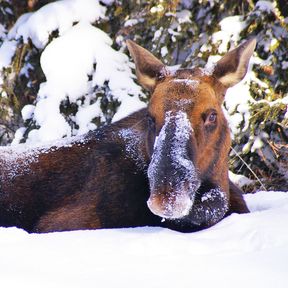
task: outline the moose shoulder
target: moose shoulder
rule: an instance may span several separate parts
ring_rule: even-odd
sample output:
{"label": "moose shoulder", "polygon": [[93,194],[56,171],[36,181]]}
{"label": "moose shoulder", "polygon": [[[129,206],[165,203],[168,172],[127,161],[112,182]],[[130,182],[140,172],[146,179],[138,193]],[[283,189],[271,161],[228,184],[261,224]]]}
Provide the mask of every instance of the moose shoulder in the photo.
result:
{"label": "moose shoulder", "polygon": [[31,232],[42,232],[151,225],[163,226],[182,231],[192,231],[211,226],[232,212],[243,213],[248,212],[240,190],[228,180],[228,160],[227,159],[230,146],[230,133],[221,106],[227,89],[240,81],[245,76],[250,58],[254,50],[256,42],[252,39],[226,54],[221,60],[216,63],[214,71],[210,73],[200,68],[178,70],[173,72],[149,52],[132,41],[127,41],[127,45],[136,65],[136,73],[140,84],[151,92],[151,99],[147,109],[143,109],[120,121],[64,143],[55,143],[50,146],[24,148],[20,146],[15,148],[6,147],[0,149],[0,226],[16,226]]}

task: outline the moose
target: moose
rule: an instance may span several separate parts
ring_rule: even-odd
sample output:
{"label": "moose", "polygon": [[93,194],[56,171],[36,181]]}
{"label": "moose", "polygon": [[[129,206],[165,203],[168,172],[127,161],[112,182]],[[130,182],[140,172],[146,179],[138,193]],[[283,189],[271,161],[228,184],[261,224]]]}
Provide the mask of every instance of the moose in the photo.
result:
{"label": "moose", "polygon": [[256,45],[255,39],[251,39],[224,55],[210,71],[201,68],[181,69],[174,71],[133,41],[127,39],[127,46],[135,64],[138,82],[152,94],[147,108],[142,109],[119,121],[66,141],[62,140],[51,144],[28,148],[24,143],[14,147],[1,147],[0,152],[0,225],[5,227],[14,226],[24,229],[30,233],[38,233],[84,229],[148,226],[159,226],[185,232],[195,231],[212,226],[231,213],[249,213],[241,192],[228,178],[228,155],[230,147],[230,132],[221,107],[227,89],[242,80],[247,72],[249,62]]}

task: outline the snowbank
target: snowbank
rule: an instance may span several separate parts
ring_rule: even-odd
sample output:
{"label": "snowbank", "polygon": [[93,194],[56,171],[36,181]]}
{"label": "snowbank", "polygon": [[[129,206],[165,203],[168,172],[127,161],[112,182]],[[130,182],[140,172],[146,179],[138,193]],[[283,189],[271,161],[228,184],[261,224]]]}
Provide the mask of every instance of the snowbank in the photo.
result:
{"label": "snowbank", "polygon": [[0,253],[1,257],[0,266],[1,275],[0,282],[1,287],[42,287],[134,287],[174,287],[189,288],[193,287],[234,288],[240,287],[287,288],[288,246],[288,193],[278,192],[258,192],[257,194],[245,196],[252,213],[244,215],[232,215],[211,228],[197,233],[183,234],[165,229],[148,227],[132,229],[120,229],[66,232],[37,235],[30,235],[20,229],[12,228],[0,228]]}

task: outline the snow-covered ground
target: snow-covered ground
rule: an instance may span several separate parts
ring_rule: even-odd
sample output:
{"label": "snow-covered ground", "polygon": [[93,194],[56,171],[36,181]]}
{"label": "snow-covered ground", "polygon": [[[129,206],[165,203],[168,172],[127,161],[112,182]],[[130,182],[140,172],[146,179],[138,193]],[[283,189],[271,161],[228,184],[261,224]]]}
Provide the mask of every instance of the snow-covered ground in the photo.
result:
{"label": "snow-covered ground", "polygon": [[252,213],[244,215],[232,215],[211,228],[197,233],[184,234],[166,229],[149,227],[130,229],[118,229],[68,232],[44,234],[28,234],[20,229],[12,228],[0,228],[0,287],[38,287],[86,287],[146,287],[176,287],[211,287],[215,288],[219,287],[288,288],[288,193],[280,192],[259,192],[253,195],[247,195],[246,200]]}

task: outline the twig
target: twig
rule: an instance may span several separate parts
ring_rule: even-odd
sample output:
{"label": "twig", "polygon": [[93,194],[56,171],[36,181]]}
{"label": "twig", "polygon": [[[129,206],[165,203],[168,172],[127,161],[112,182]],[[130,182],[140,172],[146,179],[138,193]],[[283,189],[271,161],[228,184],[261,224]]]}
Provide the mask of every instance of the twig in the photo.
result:
{"label": "twig", "polygon": [[260,184],[262,188],[266,191],[267,191],[267,190],[263,183],[253,170],[251,168],[248,163],[244,160],[236,150],[231,146],[232,151],[235,153],[235,154],[243,163],[249,170]]}

